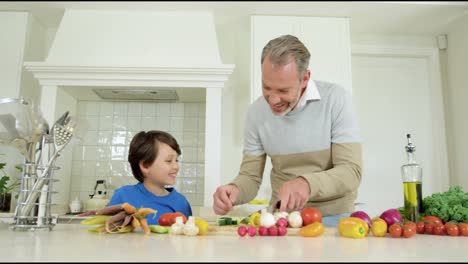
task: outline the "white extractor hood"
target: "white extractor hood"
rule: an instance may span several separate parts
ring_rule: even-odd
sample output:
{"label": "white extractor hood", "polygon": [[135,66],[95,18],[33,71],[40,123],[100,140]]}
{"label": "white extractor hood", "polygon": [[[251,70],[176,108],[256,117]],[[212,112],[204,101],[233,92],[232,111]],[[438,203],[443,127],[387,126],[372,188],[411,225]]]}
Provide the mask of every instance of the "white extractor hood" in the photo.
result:
{"label": "white extractor hood", "polygon": [[[206,88],[205,153],[205,189],[204,206],[212,206],[212,195],[220,182],[221,172],[220,168],[221,156],[221,97],[224,84],[234,69],[234,65],[222,64],[220,59],[213,15],[209,12],[200,11],[188,12],[118,11],[114,10],[66,10],[45,62],[25,62],[25,68],[33,73],[42,87],[40,106],[45,118],[51,123],[58,117],[59,87],[74,87],[78,89],[103,88],[115,89],[119,87],[140,89]],[[62,204],[68,202],[68,196],[66,201],[57,201]]]}

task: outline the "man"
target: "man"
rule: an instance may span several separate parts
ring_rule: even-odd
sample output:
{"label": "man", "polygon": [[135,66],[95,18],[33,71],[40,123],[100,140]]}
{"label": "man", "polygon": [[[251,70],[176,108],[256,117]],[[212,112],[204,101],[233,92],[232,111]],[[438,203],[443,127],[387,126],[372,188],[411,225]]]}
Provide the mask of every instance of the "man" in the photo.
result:
{"label": "man", "polygon": [[223,215],[232,210],[234,205],[244,204],[255,198],[261,184],[267,154],[272,160],[271,180],[272,194],[270,206],[281,200],[280,211],[289,211],[300,210],[305,207],[313,207],[319,209],[324,217],[322,222],[327,225],[336,225],[339,217],[348,215],[354,211],[354,204],[361,179],[361,148],[359,130],[353,111],[351,95],[340,86],[331,83],[310,80],[311,73],[308,68],[310,53],[299,39],[288,34],[272,40],[262,50],[262,89],[263,97],[258,98],[249,108],[246,119],[243,158],[239,174],[231,183],[218,187],[213,195],[214,199],[213,208],[216,214]]}

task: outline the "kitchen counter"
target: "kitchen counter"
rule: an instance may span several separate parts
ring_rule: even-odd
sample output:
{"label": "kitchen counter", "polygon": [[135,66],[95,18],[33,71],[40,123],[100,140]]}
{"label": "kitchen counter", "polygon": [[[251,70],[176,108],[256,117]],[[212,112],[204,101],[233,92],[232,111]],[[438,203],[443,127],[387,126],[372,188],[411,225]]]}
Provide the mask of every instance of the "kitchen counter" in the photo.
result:
{"label": "kitchen counter", "polygon": [[0,223],[0,253],[3,262],[95,262],[99,261],[112,262],[235,262],[243,261],[270,262],[278,261],[282,262],[343,261],[347,262],[354,261],[362,262],[379,261],[452,262],[459,261],[466,262],[468,258],[468,238],[430,235],[416,235],[410,239],[400,238],[396,239],[388,237],[384,238],[369,237],[362,239],[353,239],[339,237],[335,228],[327,228],[325,233],[319,237],[313,238],[307,238],[291,235],[280,237],[263,237],[259,236],[251,237],[239,237],[236,233],[228,234],[207,233],[207,235],[194,237],[152,233],[146,237],[140,228],[131,233],[121,234],[99,234],[86,231],[91,227],[78,224],[57,224],[52,231],[14,231],[9,229],[9,225],[5,223]]}

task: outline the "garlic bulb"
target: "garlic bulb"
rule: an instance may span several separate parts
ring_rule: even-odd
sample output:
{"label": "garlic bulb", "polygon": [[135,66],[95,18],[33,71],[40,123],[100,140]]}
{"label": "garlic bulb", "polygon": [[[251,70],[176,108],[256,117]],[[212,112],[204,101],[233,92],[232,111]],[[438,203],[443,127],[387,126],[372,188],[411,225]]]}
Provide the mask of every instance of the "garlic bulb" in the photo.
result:
{"label": "garlic bulb", "polygon": [[303,221],[302,217],[299,211],[294,211],[289,214],[287,219],[290,226],[294,228],[297,228],[302,227]]}
{"label": "garlic bulb", "polygon": [[184,226],[185,226],[183,222],[183,218],[180,216],[179,216],[175,218],[175,223],[171,225],[171,234],[180,235],[184,234],[183,232]]}
{"label": "garlic bulb", "polygon": [[273,215],[273,214],[267,212],[266,209],[262,209],[260,219],[260,225],[265,227],[268,228],[275,225],[276,221],[274,216]]}
{"label": "garlic bulb", "polygon": [[285,218],[286,220],[289,214],[288,212],[284,211],[282,212],[275,212],[274,214],[275,222],[280,218]]}
{"label": "garlic bulb", "polygon": [[183,234],[189,236],[195,236],[199,233],[199,229],[195,224],[194,218],[193,216],[189,216],[189,218],[183,228]]}

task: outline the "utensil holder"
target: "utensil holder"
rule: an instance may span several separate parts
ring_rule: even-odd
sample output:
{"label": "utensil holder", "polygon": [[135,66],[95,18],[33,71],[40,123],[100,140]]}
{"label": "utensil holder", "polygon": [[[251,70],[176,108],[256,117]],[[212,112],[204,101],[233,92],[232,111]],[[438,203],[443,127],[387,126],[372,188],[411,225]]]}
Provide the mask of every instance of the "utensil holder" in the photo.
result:
{"label": "utensil holder", "polygon": [[[47,230],[51,231],[55,225],[57,221],[56,217],[52,216],[51,212],[52,202],[52,195],[58,192],[53,190],[53,183],[59,180],[53,178],[55,171],[60,169],[60,167],[55,166],[53,162],[49,167],[38,166],[34,163],[30,162],[25,162],[23,165],[23,172],[21,180],[21,185],[14,218],[14,223],[11,227],[12,230],[30,231],[41,230]],[[44,181],[44,185],[48,188],[41,188],[35,191],[32,187],[39,181]],[[26,200],[31,196],[36,198],[31,201]],[[33,207],[29,210],[24,209],[28,207]],[[38,171],[39,175],[43,175],[42,177],[38,177]],[[48,173],[43,174],[44,170]]]}

